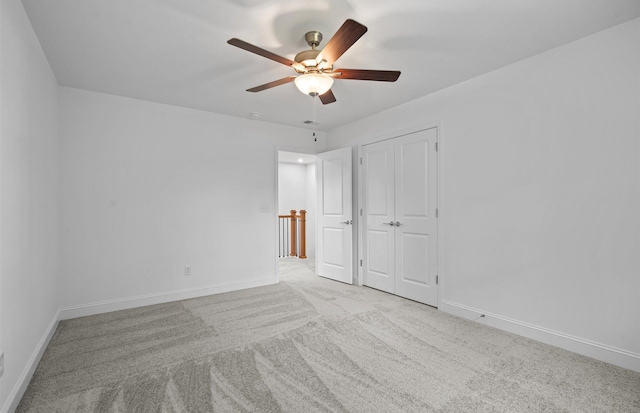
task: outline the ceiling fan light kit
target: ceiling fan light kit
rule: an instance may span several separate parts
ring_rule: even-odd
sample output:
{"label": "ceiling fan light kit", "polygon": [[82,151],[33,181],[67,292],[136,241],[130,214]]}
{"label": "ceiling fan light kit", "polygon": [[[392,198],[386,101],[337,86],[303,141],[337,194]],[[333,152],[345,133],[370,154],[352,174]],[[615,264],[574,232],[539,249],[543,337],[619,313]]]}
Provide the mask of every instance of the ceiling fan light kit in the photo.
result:
{"label": "ceiling fan light kit", "polygon": [[257,92],[288,83],[293,81],[298,89],[303,93],[314,97],[318,96],[323,104],[334,103],[336,99],[331,89],[334,79],[343,79],[394,82],[400,75],[400,71],[378,70],[346,69],[333,70],[333,63],[357,41],[368,30],[365,26],[351,19],[347,19],[321,51],[317,49],[323,37],[319,31],[310,31],[305,34],[305,39],[312,49],[299,52],[293,60],[278,55],[236,38],[228,39],[229,44],[259,55],[291,67],[297,72],[298,76],[291,76],[248,89],[249,92]]}
{"label": "ceiling fan light kit", "polygon": [[294,82],[296,86],[302,93],[315,97],[323,94],[330,90],[333,84],[333,79],[327,75],[319,73],[309,73],[307,74],[303,74],[295,78]]}

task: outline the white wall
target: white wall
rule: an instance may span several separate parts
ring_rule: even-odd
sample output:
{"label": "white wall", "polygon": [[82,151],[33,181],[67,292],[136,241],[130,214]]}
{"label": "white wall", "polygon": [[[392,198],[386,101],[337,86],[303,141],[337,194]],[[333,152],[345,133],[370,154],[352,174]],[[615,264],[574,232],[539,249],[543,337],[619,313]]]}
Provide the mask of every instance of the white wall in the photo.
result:
{"label": "white wall", "polygon": [[278,206],[280,215],[289,215],[291,210],[306,210],[307,206],[306,192],[307,178],[306,165],[283,162],[278,162]]}
{"label": "white wall", "polygon": [[57,83],[26,15],[21,2],[17,0],[2,0],[0,15],[1,38],[0,53],[0,143],[1,149],[0,166],[0,349],[5,352],[5,374],[0,380],[0,412],[13,410],[26,387],[37,361],[39,352],[56,325],[58,304],[57,297],[57,196],[58,162]]}
{"label": "white wall", "polygon": [[489,314],[479,321],[516,331],[640,371],[640,186],[640,20],[635,20],[327,133],[328,150],[380,136],[392,136],[395,132],[433,121],[441,123],[440,178],[440,243],[441,309],[468,317]]}
{"label": "white wall", "polygon": [[[68,88],[60,88],[61,183],[61,303],[64,317],[266,284],[276,282],[275,266],[277,257],[275,196],[276,145],[292,145],[314,151],[323,149],[324,134],[315,142],[306,129],[295,128]],[[184,277],[184,265],[191,265],[192,276]],[[262,205],[267,205],[270,210],[261,212]]]}

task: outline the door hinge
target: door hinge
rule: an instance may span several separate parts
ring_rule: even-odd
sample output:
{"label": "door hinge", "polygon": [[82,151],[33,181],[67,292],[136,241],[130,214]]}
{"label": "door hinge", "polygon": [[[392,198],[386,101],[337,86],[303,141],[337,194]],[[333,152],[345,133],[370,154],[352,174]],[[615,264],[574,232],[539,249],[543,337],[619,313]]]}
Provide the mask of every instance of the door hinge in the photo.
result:
{"label": "door hinge", "polygon": [[360,209],[360,216],[364,215],[363,214],[363,209]]}
{"label": "door hinge", "polygon": [[435,150],[437,153],[438,149],[438,142],[435,142]]}
{"label": "door hinge", "polygon": [[435,217],[438,218],[439,214],[439,210],[440,209],[436,208],[435,213]]}
{"label": "door hinge", "polygon": [[363,264],[363,260],[361,258],[360,262],[360,266],[364,265]]}
{"label": "door hinge", "polygon": [[436,285],[439,284],[439,277],[440,276],[436,275]]}
{"label": "door hinge", "polygon": [[362,157],[360,157],[360,165],[364,164],[363,163]]}

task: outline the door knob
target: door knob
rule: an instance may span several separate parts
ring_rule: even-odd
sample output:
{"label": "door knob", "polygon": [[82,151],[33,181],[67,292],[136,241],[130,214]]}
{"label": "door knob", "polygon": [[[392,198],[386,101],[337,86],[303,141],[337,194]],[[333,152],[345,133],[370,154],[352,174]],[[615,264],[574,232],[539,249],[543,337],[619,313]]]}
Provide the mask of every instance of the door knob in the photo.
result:
{"label": "door knob", "polygon": [[383,225],[388,225],[393,226],[396,224],[392,221],[388,223],[383,223]]}
{"label": "door knob", "polygon": [[394,225],[396,226],[400,226],[402,224],[398,221],[396,221]]}
{"label": "door knob", "polygon": [[343,223],[349,225],[351,225],[353,221],[352,220],[348,220],[341,223]]}

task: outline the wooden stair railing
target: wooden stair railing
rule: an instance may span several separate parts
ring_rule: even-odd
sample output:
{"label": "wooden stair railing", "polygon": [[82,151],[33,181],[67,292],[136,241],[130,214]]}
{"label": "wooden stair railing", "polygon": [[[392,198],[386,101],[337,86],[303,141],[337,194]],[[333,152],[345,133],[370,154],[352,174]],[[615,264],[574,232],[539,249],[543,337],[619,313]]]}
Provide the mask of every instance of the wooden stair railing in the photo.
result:
{"label": "wooden stair railing", "polygon": [[296,210],[291,210],[289,215],[278,215],[279,219],[279,256],[287,256],[297,256],[301,259],[306,259],[306,210],[301,210],[298,216]]}
{"label": "wooden stair railing", "polygon": [[291,247],[290,256],[297,256],[297,235],[296,210],[291,210],[290,221],[291,219],[290,231],[291,229],[290,241],[291,239],[290,245]]}
{"label": "wooden stair railing", "polygon": [[300,253],[299,258],[301,259],[305,259],[307,258],[306,253],[306,210],[301,210],[300,213]]}

